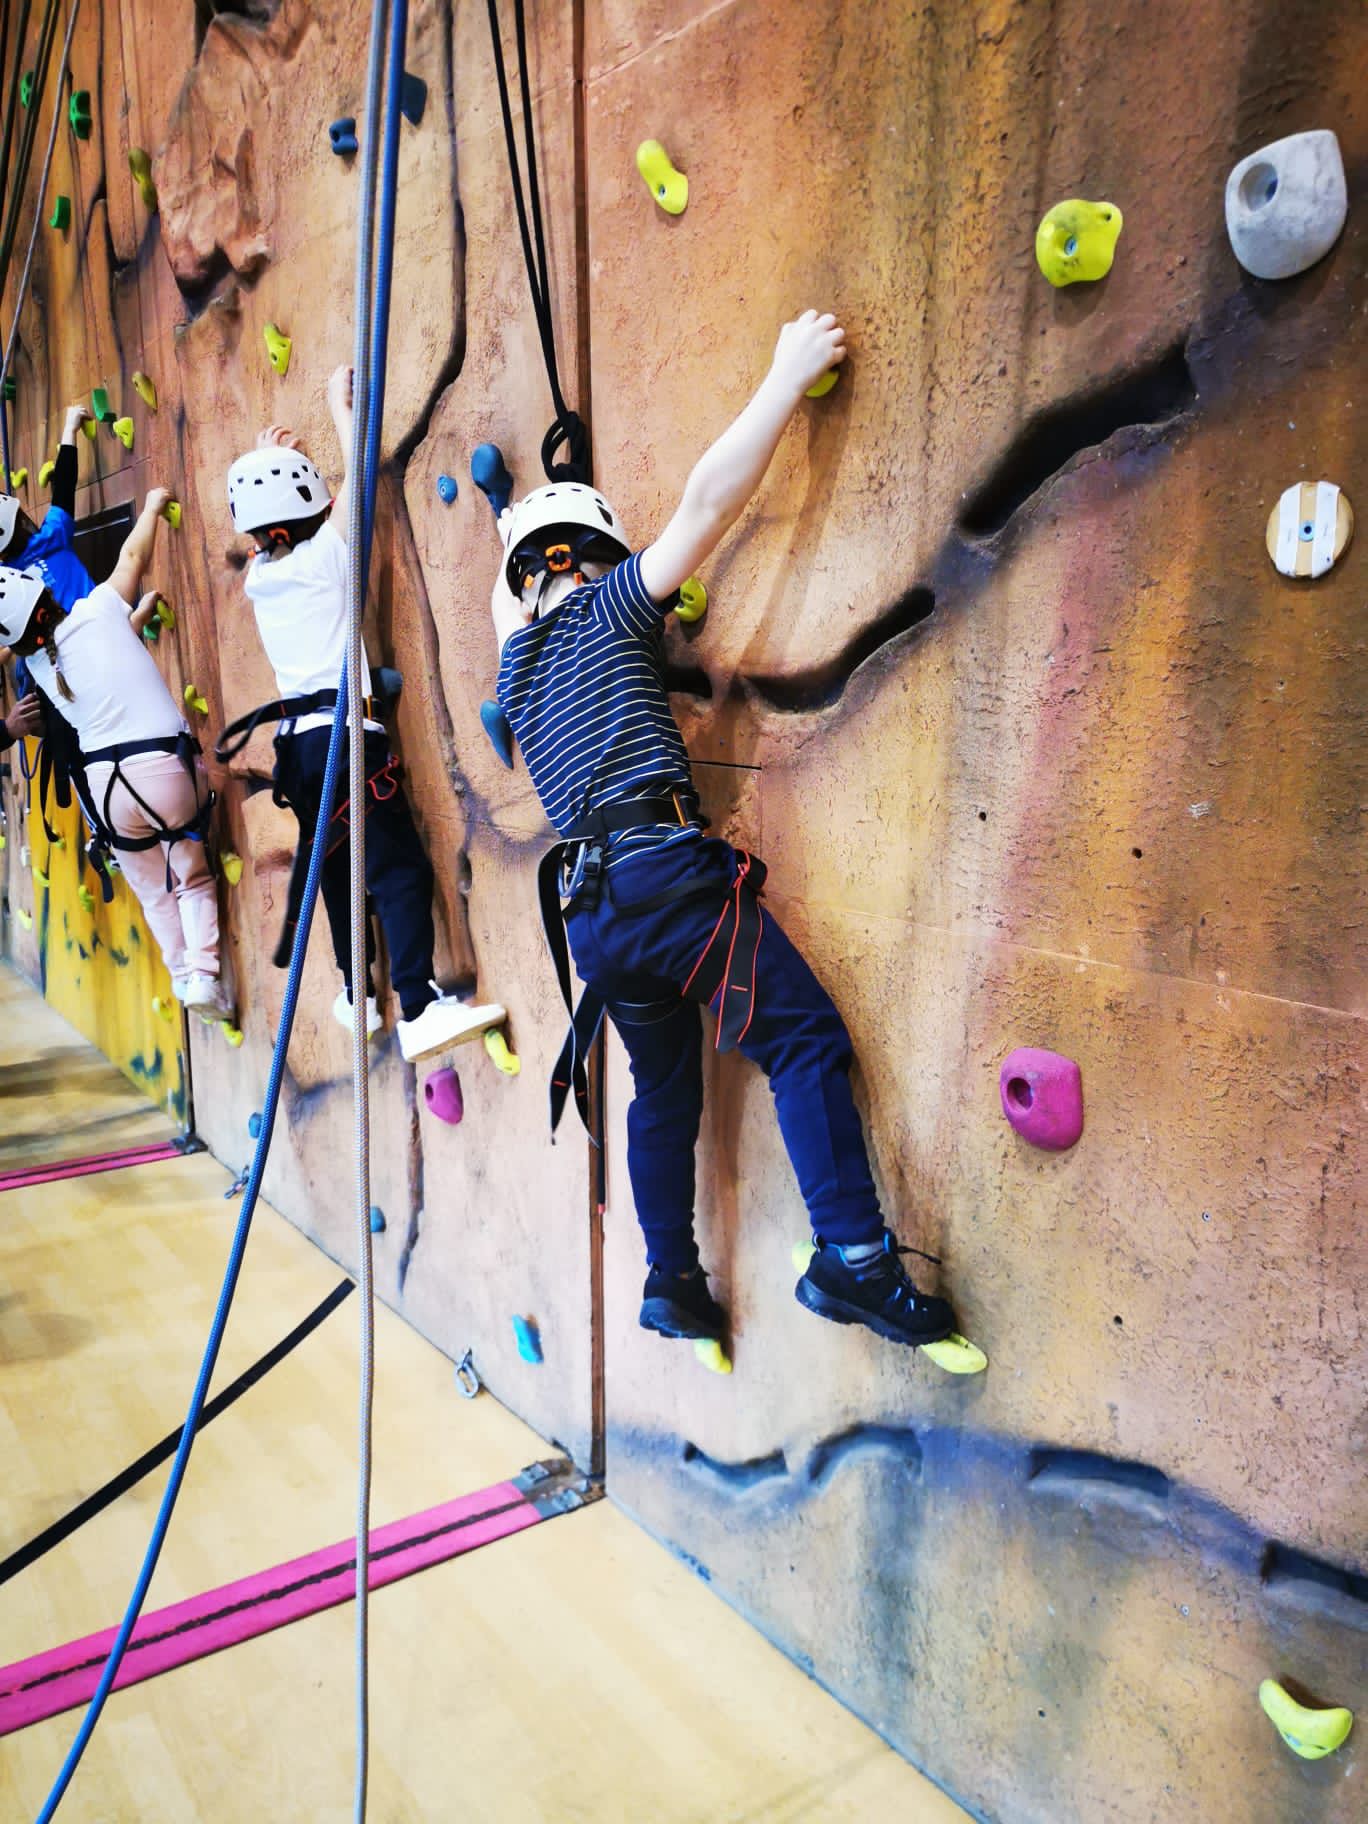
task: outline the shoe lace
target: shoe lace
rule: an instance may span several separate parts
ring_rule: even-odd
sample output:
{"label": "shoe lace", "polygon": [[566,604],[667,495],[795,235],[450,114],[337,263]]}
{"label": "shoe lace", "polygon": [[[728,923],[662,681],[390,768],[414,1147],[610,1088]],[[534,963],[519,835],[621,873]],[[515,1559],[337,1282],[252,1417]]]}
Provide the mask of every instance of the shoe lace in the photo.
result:
{"label": "shoe lace", "polygon": [[929,1302],[929,1295],[921,1293],[909,1277],[898,1256],[913,1254],[937,1266],[942,1264],[940,1258],[910,1245],[895,1243],[889,1251],[894,1258],[888,1261],[888,1266],[895,1283],[891,1295],[894,1305],[905,1300],[915,1309]]}

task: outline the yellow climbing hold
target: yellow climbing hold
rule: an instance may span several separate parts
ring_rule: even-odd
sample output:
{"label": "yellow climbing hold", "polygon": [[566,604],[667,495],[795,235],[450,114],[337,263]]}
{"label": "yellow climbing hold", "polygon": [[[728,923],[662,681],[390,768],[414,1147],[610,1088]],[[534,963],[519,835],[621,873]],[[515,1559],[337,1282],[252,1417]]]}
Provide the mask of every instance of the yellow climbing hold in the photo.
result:
{"label": "yellow climbing hold", "polygon": [[207,715],[208,711],[207,701],[191,682],[184,687],[183,698],[186,703],[202,715]]}
{"label": "yellow climbing hold", "polygon": [[805,1271],[815,1251],[815,1247],[811,1240],[805,1240],[794,1243],[791,1252],[791,1257],[794,1269],[801,1274]]}
{"label": "yellow climbing hold", "polygon": [[706,614],[708,606],[708,593],[704,584],[695,577],[690,577],[681,585],[678,593],[679,597],[675,612],[678,620],[691,624],[697,622]]}
{"label": "yellow climbing hold", "polygon": [[158,408],[158,396],[154,382],[147,374],[139,370],[132,375],[131,383],[136,393],[154,413]]}
{"label": "yellow climbing hold", "polygon": [[52,840],[50,844],[50,848],[55,848],[61,851],[65,851],[67,847],[67,840],[65,835],[59,832]]}
{"label": "yellow climbing hold", "polygon": [[292,341],[279,330],[275,324],[268,322],[264,327],[263,333],[269,360],[276,373],[283,378],[287,373],[291,355]]}
{"label": "yellow climbing hold", "polygon": [[163,597],[159,596],[155,613],[155,618],[168,630],[174,630],[176,623],[176,615],[171,605]]}
{"label": "yellow climbing hold", "polygon": [[170,500],[162,510],[162,516],[174,530],[180,530],[182,523],[182,510],[181,503],[176,500]]}
{"label": "yellow climbing hold", "polygon": [[244,865],[241,857],[233,852],[229,851],[223,853],[220,858],[221,869],[230,886],[236,886],[241,880]]}
{"label": "yellow climbing hold", "polygon": [[24,466],[10,471],[10,487],[12,492],[16,492],[26,484],[30,470]]}
{"label": "yellow climbing hold", "polygon": [[49,459],[41,466],[38,479],[40,487],[47,487],[55,468],[55,460]]}
{"label": "yellow climbing hold", "polygon": [[485,1031],[483,1038],[486,1051],[491,1060],[502,1073],[512,1076],[519,1074],[521,1066],[519,1057],[511,1051],[501,1030],[493,1027]]}
{"label": "yellow climbing hold", "polygon": [[938,1342],[921,1345],[922,1351],[941,1369],[952,1374],[969,1375],[983,1372],[989,1363],[984,1351],[957,1333],[952,1334]]}
{"label": "yellow climbing hold", "polygon": [[242,1030],[235,1027],[226,1019],[218,1023],[226,1041],[230,1047],[235,1049],[240,1048],[244,1040],[244,1034]]}
{"label": "yellow climbing hold", "polygon": [[169,1023],[175,1020],[174,1003],[160,996],[154,996],[151,1003],[153,1012]]}
{"label": "yellow climbing hold", "polygon": [[132,450],[134,443],[134,422],[132,418],[127,416],[114,420],[112,427],[113,431],[127,450]]}
{"label": "yellow climbing hold", "polygon": [[152,174],[150,158],[146,151],[140,148],[130,148],[128,155],[128,161],[131,172],[138,187],[145,206],[151,211],[156,211],[158,207],[158,199],[156,187]]}
{"label": "yellow climbing hold", "polygon": [[838,381],[840,371],[838,367],[832,367],[812,386],[806,389],[806,396],[815,399],[823,397],[833,389]]}
{"label": "yellow climbing hold", "polygon": [[89,913],[93,913],[95,906],[95,900],[94,895],[88,887],[81,885],[77,891],[78,900],[84,909]]}
{"label": "yellow climbing hold", "polygon": [[689,191],[688,178],[676,169],[661,143],[654,139],[647,139],[638,146],[635,157],[638,170],[660,207],[666,212],[676,216],[682,214],[687,206]]}
{"label": "yellow climbing hold", "polygon": [[711,1372],[724,1375],[732,1373],[733,1369],[732,1363],[718,1342],[712,1339],[696,1339],[694,1343],[694,1352],[698,1361]]}
{"label": "yellow climbing hold", "polygon": [[16,908],[16,915],[22,927],[27,931],[33,930],[33,919],[32,914],[23,908]]}
{"label": "yellow climbing hold", "polygon": [[50,887],[50,879],[48,875],[38,867],[35,862],[32,868],[32,872],[34,880],[45,889]]}
{"label": "yellow climbing hold", "polygon": [[88,440],[95,441],[98,429],[98,422],[92,417],[83,421],[81,428]]}
{"label": "yellow climbing hold", "polygon": [[1044,277],[1057,288],[1079,281],[1098,281],[1110,271],[1123,220],[1121,211],[1112,203],[1070,199],[1056,204],[1044,217],[1036,234],[1036,256]]}
{"label": "yellow climbing hold", "polygon": [[1353,1722],[1353,1712],[1343,1707],[1317,1709],[1298,1704],[1281,1685],[1272,1679],[1264,1679],[1260,1685],[1258,1693],[1260,1704],[1287,1744],[1301,1758],[1311,1760],[1322,1758],[1340,1747],[1349,1735]]}

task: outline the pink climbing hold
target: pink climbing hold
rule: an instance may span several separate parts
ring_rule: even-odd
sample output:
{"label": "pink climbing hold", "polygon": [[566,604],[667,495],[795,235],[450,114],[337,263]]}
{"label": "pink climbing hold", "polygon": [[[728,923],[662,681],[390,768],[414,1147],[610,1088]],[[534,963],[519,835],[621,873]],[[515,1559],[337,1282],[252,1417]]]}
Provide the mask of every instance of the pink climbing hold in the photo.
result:
{"label": "pink climbing hold", "polygon": [[464,1111],[462,1094],[458,1076],[452,1068],[444,1068],[431,1074],[424,1082],[424,1097],[427,1106],[432,1113],[444,1122],[454,1125],[462,1120]]}
{"label": "pink climbing hold", "polygon": [[1012,1052],[1003,1062],[1000,1073],[1000,1093],[1003,1112],[1013,1128],[1031,1144],[1049,1150],[1065,1150],[1075,1145],[1083,1130],[1083,1099],[1080,1067],[1073,1060],[1045,1049],[1023,1048]]}

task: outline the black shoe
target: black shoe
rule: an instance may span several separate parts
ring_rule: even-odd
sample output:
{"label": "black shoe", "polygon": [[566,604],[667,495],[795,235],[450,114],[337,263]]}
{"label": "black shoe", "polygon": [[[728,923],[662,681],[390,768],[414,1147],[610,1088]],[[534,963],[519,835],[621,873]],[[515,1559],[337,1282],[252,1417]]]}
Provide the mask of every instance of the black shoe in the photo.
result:
{"label": "black shoe", "polygon": [[942,1298],[922,1294],[915,1288],[898,1258],[901,1253],[918,1251],[899,1247],[890,1232],[885,1229],[883,1251],[860,1264],[848,1264],[837,1247],[815,1236],[815,1251],[794,1292],[799,1302],[818,1315],[838,1323],[863,1325],[887,1340],[915,1346],[942,1340],[955,1330],[955,1317],[950,1303]]}
{"label": "black shoe", "polygon": [[707,1286],[707,1276],[700,1265],[686,1278],[665,1272],[652,1264],[645,1283],[639,1321],[642,1328],[673,1338],[722,1340],[726,1332],[726,1313],[712,1296]]}

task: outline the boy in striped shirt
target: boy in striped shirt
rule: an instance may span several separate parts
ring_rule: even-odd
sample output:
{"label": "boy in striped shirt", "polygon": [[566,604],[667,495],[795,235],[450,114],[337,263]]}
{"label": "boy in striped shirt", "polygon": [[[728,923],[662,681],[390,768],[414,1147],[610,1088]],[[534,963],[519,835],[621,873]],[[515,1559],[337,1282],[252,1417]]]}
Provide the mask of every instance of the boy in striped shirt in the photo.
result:
{"label": "boy in striped shirt", "polygon": [[[670,708],[664,680],[663,625],[674,598],[743,510],[764,476],[784,428],[808,389],[845,356],[844,333],[832,315],[810,310],[782,328],[771,369],[745,410],[695,466],[673,518],[655,543],[633,553],[612,506],[591,488],[561,481],[536,491],[500,518],[506,553],[492,604],[501,655],[496,691],[547,815],[562,840],[556,850],[566,929],[591,1013],[575,1017],[581,1058],[601,1007],[613,1021],[628,1053],[635,1093],[627,1115],[629,1173],[649,1263],[639,1322],[666,1336],[722,1340],[727,1316],[709,1291],[694,1235],[694,1156],[703,1102],[700,1002],[719,1014],[719,1045],[735,1044],[768,1075],[784,1140],[811,1218],[816,1249],[795,1290],[801,1304],[832,1321],[860,1324],[897,1343],[939,1342],[955,1330],[951,1305],[914,1288],[880,1210],[848,1077],[853,1051],[840,1015],[804,960],[757,900],[764,864],[705,834],[686,749]],[[568,1073],[557,1070],[552,1113],[568,1088]],[[558,918],[546,926],[556,948]]]}

